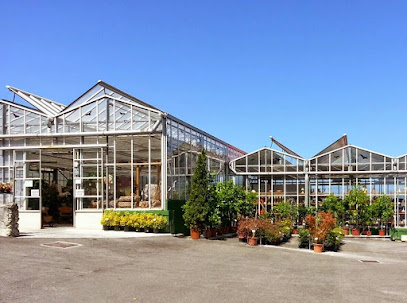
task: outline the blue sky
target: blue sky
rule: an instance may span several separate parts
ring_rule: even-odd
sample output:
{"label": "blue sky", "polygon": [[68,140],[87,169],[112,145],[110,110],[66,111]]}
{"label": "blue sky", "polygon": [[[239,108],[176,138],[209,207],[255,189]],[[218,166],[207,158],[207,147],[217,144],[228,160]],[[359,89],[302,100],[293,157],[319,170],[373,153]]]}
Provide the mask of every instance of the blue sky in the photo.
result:
{"label": "blue sky", "polygon": [[350,143],[394,156],[407,153],[407,1],[170,1],[0,1],[0,31],[2,39],[0,50],[0,98],[10,99],[12,95],[4,86],[8,84],[68,104],[100,79],[105,81],[248,152],[270,144],[270,135],[303,156],[310,157],[347,132]]}

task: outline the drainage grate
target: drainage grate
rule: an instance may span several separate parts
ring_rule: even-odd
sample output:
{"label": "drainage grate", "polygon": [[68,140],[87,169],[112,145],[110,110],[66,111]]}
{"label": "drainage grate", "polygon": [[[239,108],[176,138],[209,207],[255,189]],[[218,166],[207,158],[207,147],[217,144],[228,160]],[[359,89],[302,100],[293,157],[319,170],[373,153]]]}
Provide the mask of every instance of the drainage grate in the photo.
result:
{"label": "drainage grate", "polygon": [[69,248],[82,246],[81,244],[68,242],[58,241],[55,242],[42,244],[40,245],[42,246],[51,247],[60,248],[64,249]]}
{"label": "drainage grate", "polygon": [[362,263],[381,263],[379,261],[375,260],[358,260]]}

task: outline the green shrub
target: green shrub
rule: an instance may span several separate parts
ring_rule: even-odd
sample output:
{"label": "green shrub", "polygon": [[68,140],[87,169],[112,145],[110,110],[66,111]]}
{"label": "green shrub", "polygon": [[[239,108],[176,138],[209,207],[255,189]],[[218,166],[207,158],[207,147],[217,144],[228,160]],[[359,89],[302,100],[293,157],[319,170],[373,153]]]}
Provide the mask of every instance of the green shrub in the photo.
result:
{"label": "green shrub", "polygon": [[282,234],[283,238],[283,241],[288,241],[291,237],[291,229],[289,227],[285,226],[281,227],[280,226],[279,230]]}
{"label": "green shrub", "polygon": [[278,226],[276,225],[270,225],[269,228],[265,229],[264,232],[264,236],[266,240],[269,244],[276,245],[280,244],[282,241],[283,240],[283,236]]}
{"label": "green shrub", "polygon": [[329,232],[324,242],[324,246],[325,250],[336,251],[338,251],[339,248],[344,236],[344,232],[343,229],[338,227],[339,228],[335,228],[330,232]]}
{"label": "green shrub", "polygon": [[299,248],[308,248],[309,246],[310,238],[310,234],[308,230],[306,229],[300,229],[299,232],[298,243],[299,241]]}

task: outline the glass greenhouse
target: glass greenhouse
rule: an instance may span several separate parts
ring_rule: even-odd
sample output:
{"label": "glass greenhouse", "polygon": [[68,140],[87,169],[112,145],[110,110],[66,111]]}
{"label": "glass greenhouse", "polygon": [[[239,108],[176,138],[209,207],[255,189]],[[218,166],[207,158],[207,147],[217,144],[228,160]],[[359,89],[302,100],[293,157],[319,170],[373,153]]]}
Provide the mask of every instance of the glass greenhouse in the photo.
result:
{"label": "glass greenhouse", "polygon": [[407,180],[406,155],[398,157],[393,157],[348,144],[347,136],[345,135],[310,159],[305,159],[289,149],[272,137],[272,142],[277,148],[263,148],[230,161],[230,168],[237,176],[241,176],[240,180],[247,190],[255,190],[259,195],[257,212],[261,213],[270,210],[280,202],[286,201],[293,204],[318,207],[330,193],[343,199],[353,186],[358,185],[369,195],[371,202],[381,195],[389,195],[394,203],[394,225],[398,227],[405,226],[406,222],[405,214],[407,207],[407,191],[406,184]]}
{"label": "glass greenhouse", "polygon": [[186,199],[189,187],[198,154],[202,148],[206,149],[208,158],[208,167],[219,181],[224,179],[228,173],[228,162],[245,154],[244,152],[102,81],[98,82],[68,106],[13,87],[7,87],[13,94],[13,101],[0,100],[0,115],[2,130],[0,137],[0,203],[16,201],[20,209],[20,223],[22,227],[41,228],[44,207],[49,207],[49,200],[57,195],[68,217],[76,227],[100,227],[100,219],[104,209],[126,209],[131,210],[166,209],[166,199]]}

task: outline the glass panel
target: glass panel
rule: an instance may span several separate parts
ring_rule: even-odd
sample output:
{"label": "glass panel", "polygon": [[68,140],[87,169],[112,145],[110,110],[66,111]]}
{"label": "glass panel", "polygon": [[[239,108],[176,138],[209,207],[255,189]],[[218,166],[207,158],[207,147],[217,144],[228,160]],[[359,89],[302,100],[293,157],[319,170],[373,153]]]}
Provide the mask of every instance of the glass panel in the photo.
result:
{"label": "glass panel", "polygon": [[343,149],[336,151],[331,154],[331,170],[334,171],[342,171],[343,163]]}
{"label": "glass panel", "polygon": [[384,156],[372,153],[372,170],[375,171],[380,171],[384,170]]}
{"label": "glass panel", "polygon": [[366,151],[360,150],[359,148],[358,153],[358,171],[369,171],[370,169],[370,163],[371,153]]}

